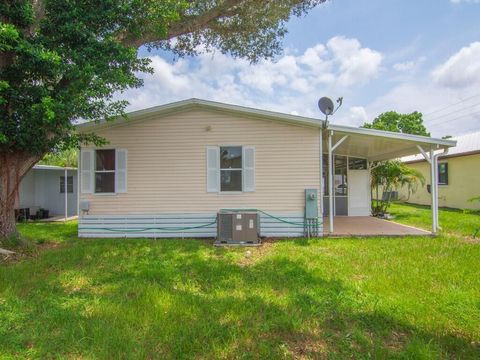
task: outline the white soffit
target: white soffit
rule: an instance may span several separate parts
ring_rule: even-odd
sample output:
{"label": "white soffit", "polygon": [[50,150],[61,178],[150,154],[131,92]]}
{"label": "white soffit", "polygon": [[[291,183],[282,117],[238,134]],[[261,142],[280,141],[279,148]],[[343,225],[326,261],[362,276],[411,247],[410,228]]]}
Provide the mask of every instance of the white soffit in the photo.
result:
{"label": "white soffit", "polygon": [[355,156],[369,159],[371,161],[375,161],[399,158],[403,156],[418,154],[419,152],[417,145],[419,145],[426,151],[433,149],[442,149],[455,146],[455,141],[426,137],[422,136],[382,131],[371,129],[357,128],[330,124],[328,129],[333,132],[333,143],[335,143],[347,134],[348,138],[335,150],[335,154],[344,155]]}

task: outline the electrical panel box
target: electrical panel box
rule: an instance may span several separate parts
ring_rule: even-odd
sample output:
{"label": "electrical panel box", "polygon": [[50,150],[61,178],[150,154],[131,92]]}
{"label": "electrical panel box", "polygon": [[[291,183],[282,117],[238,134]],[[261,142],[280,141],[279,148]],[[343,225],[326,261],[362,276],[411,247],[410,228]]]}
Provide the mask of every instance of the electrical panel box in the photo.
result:
{"label": "electrical panel box", "polygon": [[318,217],[318,193],[317,189],[305,189],[305,218],[308,219],[317,219]]}
{"label": "electrical panel box", "polygon": [[239,212],[234,211],[230,212],[219,212],[217,215],[217,244],[247,245],[260,244],[260,218],[257,212]]}

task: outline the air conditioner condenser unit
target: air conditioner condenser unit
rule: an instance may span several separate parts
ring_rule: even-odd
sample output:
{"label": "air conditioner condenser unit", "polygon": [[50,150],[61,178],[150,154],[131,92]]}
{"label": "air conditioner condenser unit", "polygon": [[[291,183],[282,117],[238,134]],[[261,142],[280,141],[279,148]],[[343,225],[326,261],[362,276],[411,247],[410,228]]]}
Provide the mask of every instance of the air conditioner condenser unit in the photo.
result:
{"label": "air conditioner condenser unit", "polygon": [[257,212],[231,211],[224,211],[217,213],[217,238],[216,245],[260,245],[260,217]]}

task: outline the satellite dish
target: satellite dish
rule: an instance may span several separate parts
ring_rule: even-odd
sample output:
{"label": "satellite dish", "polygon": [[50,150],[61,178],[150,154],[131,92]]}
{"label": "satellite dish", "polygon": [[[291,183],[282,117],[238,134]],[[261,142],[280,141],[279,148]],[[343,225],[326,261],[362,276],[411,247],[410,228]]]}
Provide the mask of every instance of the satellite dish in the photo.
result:
{"label": "satellite dish", "polygon": [[327,116],[332,114],[334,111],[334,104],[332,100],[330,98],[326,97],[321,97],[318,102],[318,106],[321,112]]}

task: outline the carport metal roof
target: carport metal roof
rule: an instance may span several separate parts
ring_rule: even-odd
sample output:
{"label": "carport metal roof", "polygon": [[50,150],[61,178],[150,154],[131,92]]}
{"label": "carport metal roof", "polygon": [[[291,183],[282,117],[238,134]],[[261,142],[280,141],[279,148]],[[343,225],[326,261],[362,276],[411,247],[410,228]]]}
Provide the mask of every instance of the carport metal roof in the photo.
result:
{"label": "carport metal roof", "polygon": [[426,151],[440,149],[445,149],[456,145],[456,141],[450,140],[433,138],[422,136],[391,132],[377,130],[373,129],[359,128],[339,125],[329,124],[327,130],[324,135],[324,144],[328,136],[328,132],[332,132],[333,137],[332,140],[335,145],[341,141],[335,150],[335,154],[366,158],[370,161],[377,161],[398,158],[404,156],[416,154],[420,153],[419,146]]}

